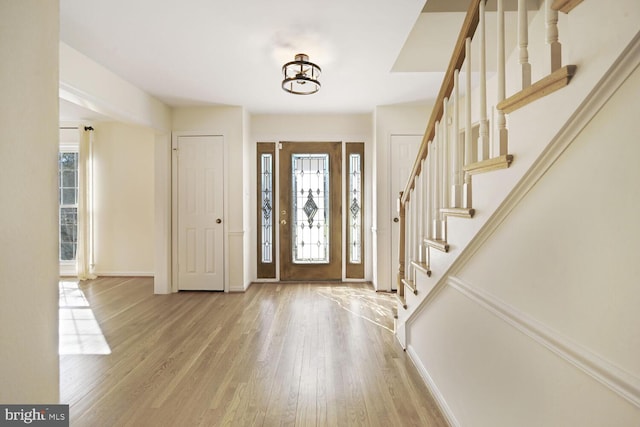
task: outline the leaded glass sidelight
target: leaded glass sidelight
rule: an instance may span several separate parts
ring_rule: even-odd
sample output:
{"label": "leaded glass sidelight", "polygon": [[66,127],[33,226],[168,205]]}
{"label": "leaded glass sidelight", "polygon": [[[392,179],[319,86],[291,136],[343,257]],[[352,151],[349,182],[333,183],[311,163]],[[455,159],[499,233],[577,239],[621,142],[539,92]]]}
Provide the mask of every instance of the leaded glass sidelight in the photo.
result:
{"label": "leaded glass sidelight", "polygon": [[273,244],[272,240],[273,234],[273,198],[273,154],[261,154],[261,213],[262,217],[261,238],[261,257],[262,263],[273,263]]}
{"label": "leaded glass sidelight", "polygon": [[365,235],[364,231],[365,213],[365,195],[364,191],[365,185],[365,174],[364,143],[356,142],[345,143],[345,161],[346,171],[344,181],[345,230],[346,234],[345,243],[345,277],[350,278],[363,279],[365,275]]}
{"label": "leaded glass sidelight", "polygon": [[276,157],[276,147],[274,142],[256,142],[256,149],[256,231],[256,269],[258,278],[276,278],[275,232],[277,219],[276,211],[277,203],[275,191]]}
{"label": "leaded glass sidelight", "polygon": [[349,246],[349,262],[353,264],[360,264],[362,261],[362,244],[361,240],[362,232],[362,219],[361,168],[361,156],[359,153],[349,154],[349,181],[348,185],[349,191],[349,204],[348,208],[349,214],[348,226]]}
{"label": "leaded glass sidelight", "polygon": [[329,203],[330,198],[329,189],[329,154],[292,154],[292,208],[292,259],[295,264],[325,264],[329,263],[330,208]]}

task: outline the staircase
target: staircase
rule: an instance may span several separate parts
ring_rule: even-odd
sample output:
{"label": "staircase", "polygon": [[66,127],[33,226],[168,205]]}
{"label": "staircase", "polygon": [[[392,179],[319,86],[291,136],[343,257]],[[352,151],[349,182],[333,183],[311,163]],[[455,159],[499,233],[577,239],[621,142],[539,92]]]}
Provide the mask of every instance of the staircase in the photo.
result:
{"label": "staircase", "polygon": [[[430,285],[432,252],[449,253],[449,218],[473,219],[475,212],[473,205],[472,176],[509,168],[515,157],[509,153],[509,132],[506,121],[507,115],[568,85],[577,69],[575,65],[562,65],[561,45],[558,39],[558,9],[567,13],[581,1],[546,1],[540,12],[545,14],[546,36],[549,74],[532,84],[532,66],[529,62],[528,10],[525,2],[521,1],[517,12],[518,26],[518,61],[516,65],[520,89],[510,97],[505,98],[507,67],[505,49],[506,41],[504,0],[497,0],[497,52],[496,77],[487,79],[487,55],[486,0],[472,0],[470,4],[441,88],[406,187],[399,197],[400,238],[399,247],[398,297],[401,313],[419,305],[418,292],[427,294],[432,289]],[[475,72],[479,75],[478,87],[472,87],[472,76]],[[488,85],[496,86],[494,97],[487,96]],[[479,52],[476,66],[472,48]],[[477,103],[479,107],[474,116],[473,107]],[[488,119],[491,110],[493,120]]]}
{"label": "staircase", "polygon": [[[640,13],[636,4],[626,0],[619,4],[574,0],[542,0],[538,11],[526,11],[526,1],[520,0],[516,12],[505,12],[504,0],[497,0],[497,12],[485,12],[486,0],[471,0],[441,88],[405,189],[399,194],[398,213],[400,224],[396,334],[400,343],[409,353],[452,425],[461,425],[468,411],[446,387],[454,382],[449,378],[435,378],[430,374],[429,360],[437,360],[422,336],[429,327],[429,312],[447,288],[455,288],[507,318],[511,309],[456,278],[457,273],[551,167],[613,94],[640,63],[640,32],[634,17]],[[594,366],[616,377],[614,382],[600,381],[625,400],[640,408],[640,383],[635,375],[617,374],[616,368],[598,362]],[[509,41],[506,29],[516,26],[517,41]],[[495,56],[496,64],[487,64],[487,56]],[[488,46],[487,39],[496,39],[496,46]],[[516,45],[512,52],[505,51],[507,45]],[[487,21],[495,21],[497,25],[489,29]],[[486,55],[493,48],[496,55]],[[567,35],[565,43],[559,35]]]}

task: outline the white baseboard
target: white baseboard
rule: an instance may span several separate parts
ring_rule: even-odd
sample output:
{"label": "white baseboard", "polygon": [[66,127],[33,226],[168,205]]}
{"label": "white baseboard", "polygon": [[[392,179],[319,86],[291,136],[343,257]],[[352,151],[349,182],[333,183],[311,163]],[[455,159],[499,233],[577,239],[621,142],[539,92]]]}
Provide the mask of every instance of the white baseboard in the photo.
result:
{"label": "white baseboard", "polygon": [[451,427],[459,427],[460,425],[451,409],[447,403],[444,397],[439,390],[435,382],[430,375],[412,346],[410,343],[406,350],[408,355],[435,399],[438,406],[444,416]]}
{"label": "white baseboard", "polygon": [[98,271],[94,273],[99,277],[154,277],[154,272],[129,271]]}

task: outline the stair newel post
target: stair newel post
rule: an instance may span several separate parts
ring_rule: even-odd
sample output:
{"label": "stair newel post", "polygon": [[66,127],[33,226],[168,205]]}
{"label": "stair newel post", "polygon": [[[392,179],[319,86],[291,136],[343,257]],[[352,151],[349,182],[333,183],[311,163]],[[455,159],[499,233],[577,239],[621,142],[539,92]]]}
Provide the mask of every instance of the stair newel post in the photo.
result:
{"label": "stair newel post", "polygon": [[402,200],[403,196],[403,190],[399,194],[397,210],[399,221],[398,264],[398,272],[397,281],[398,297],[404,298],[405,293],[403,280],[405,277],[405,210],[405,204]]}
{"label": "stair newel post", "polygon": [[451,183],[452,181],[451,192],[451,206],[458,208],[463,206],[462,200],[464,152],[460,136],[459,109],[459,71],[457,68],[454,72],[453,103],[452,126],[452,154]]}
{"label": "stair newel post", "polygon": [[545,0],[545,7],[546,29],[546,41],[549,46],[550,54],[550,74],[561,68],[562,64],[561,57],[561,45],[559,41],[558,20],[558,14],[557,10],[552,9],[552,0]]}
{"label": "stair newel post", "polygon": [[[497,104],[505,99],[506,85],[505,44],[505,23],[504,0],[497,0],[497,71],[498,75],[497,100]],[[498,156],[508,155],[508,133],[506,125],[506,120],[505,113],[499,109],[497,111],[497,128],[498,150]]]}
{"label": "stair newel post", "polygon": [[521,64],[522,80],[522,89],[525,89],[531,85],[531,66],[529,62],[528,49],[528,22],[526,0],[518,0],[518,33],[519,55],[519,63]]}
{"label": "stair newel post", "polygon": [[478,145],[478,160],[485,160],[489,158],[489,132],[487,111],[486,56],[486,30],[485,7],[485,1],[480,1],[479,6],[479,22],[478,26],[479,40],[479,98],[479,109],[480,115]]}
{"label": "stair newel post", "polygon": [[[472,140],[472,102],[471,95],[472,91],[471,78],[471,38],[467,36],[465,43],[465,127],[464,150],[464,165],[470,165],[476,161],[475,143]],[[472,208],[472,194],[471,175],[465,172],[464,179],[464,195],[463,193],[464,208]]]}

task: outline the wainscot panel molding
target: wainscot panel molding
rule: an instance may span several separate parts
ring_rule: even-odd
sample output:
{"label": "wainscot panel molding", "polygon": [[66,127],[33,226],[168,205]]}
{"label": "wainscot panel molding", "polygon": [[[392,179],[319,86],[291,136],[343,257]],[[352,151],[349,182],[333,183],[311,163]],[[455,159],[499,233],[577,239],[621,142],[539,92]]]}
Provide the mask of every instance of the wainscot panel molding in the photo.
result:
{"label": "wainscot panel molding", "polygon": [[[566,361],[570,363],[640,409],[640,379],[618,367],[594,353],[589,349],[572,340],[495,297],[486,291],[471,285],[456,277],[449,277],[446,284],[489,311],[496,316]],[[429,383],[430,388],[436,389]],[[414,361],[419,370],[418,363]],[[443,407],[443,412],[447,412]]]}

